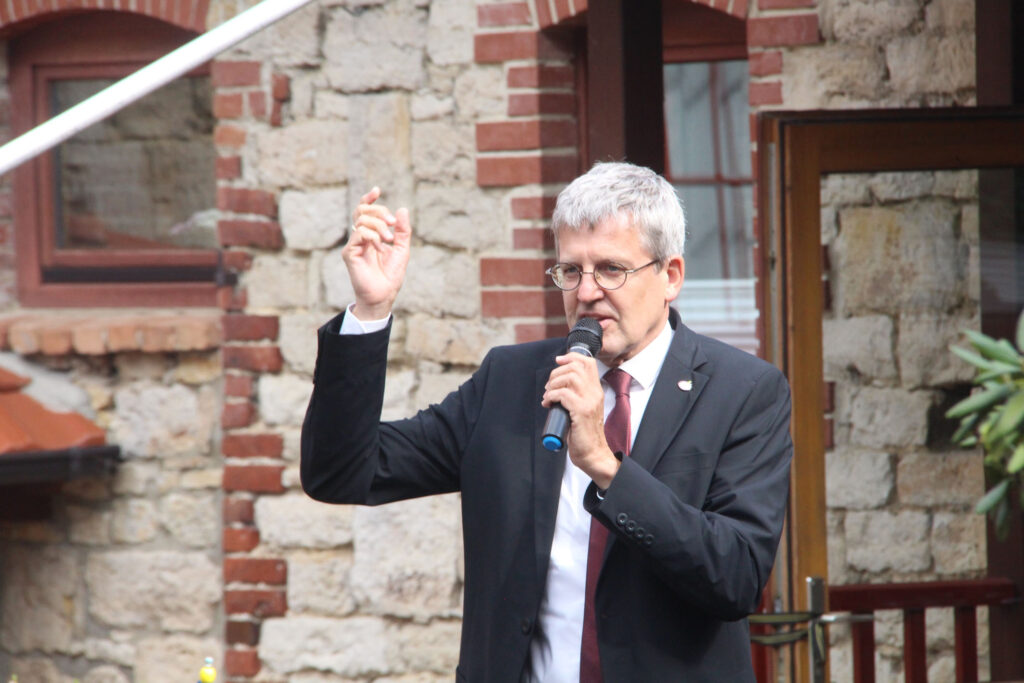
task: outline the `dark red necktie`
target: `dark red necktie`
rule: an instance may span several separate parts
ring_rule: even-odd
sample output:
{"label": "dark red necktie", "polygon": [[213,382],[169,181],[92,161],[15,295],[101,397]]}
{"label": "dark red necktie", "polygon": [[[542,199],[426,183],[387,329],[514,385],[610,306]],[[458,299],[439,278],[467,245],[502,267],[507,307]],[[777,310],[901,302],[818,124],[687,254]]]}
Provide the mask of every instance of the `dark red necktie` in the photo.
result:
{"label": "dark red necktie", "polygon": [[[580,669],[580,683],[602,683],[602,675],[598,648],[596,612],[594,596],[607,540],[608,531],[596,518],[592,517],[589,541],[585,595],[585,602]],[[615,403],[605,422],[605,434],[607,443],[612,450],[628,457],[631,433],[629,392],[632,376],[616,367],[605,374],[604,379],[615,394]]]}

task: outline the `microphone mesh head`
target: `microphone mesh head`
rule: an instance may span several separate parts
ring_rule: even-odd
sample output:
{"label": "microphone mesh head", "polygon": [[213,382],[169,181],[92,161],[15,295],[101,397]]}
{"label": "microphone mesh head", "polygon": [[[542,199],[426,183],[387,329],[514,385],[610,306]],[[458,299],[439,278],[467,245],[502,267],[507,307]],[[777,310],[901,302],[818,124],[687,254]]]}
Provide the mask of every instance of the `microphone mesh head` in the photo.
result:
{"label": "microphone mesh head", "polygon": [[594,357],[601,350],[603,330],[598,321],[592,318],[585,317],[578,320],[568,335],[566,348],[570,349],[574,346],[581,345],[587,348]]}

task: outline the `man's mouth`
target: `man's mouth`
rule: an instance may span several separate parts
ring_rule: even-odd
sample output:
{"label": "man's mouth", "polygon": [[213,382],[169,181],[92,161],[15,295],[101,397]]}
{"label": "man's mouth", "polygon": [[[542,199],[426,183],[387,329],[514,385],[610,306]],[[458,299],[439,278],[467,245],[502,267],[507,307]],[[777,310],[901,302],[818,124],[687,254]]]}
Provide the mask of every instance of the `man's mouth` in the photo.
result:
{"label": "man's mouth", "polygon": [[610,316],[593,313],[581,313],[578,318],[591,318],[597,321],[601,325],[602,329],[607,329],[609,325],[613,322],[613,318]]}

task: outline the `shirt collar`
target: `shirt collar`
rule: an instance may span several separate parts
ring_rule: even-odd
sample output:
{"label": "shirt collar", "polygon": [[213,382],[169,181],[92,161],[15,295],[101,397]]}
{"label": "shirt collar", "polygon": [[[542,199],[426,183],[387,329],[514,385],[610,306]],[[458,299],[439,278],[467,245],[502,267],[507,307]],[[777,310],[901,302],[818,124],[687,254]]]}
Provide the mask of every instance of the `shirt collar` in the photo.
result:
{"label": "shirt collar", "polygon": [[[658,336],[635,356],[622,363],[619,367],[630,375],[641,388],[645,390],[654,384],[663,364],[675,332],[667,320]],[[598,373],[602,377],[610,368],[601,361],[597,360]]]}

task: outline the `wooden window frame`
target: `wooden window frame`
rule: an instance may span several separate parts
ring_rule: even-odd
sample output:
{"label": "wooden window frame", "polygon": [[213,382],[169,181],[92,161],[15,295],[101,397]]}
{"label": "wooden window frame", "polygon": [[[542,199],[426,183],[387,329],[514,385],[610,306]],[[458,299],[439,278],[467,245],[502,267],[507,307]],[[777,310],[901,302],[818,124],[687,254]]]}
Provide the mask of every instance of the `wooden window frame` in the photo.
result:
{"label": "wooden window frame", "polygon": [[[54,156],[51,150],[13,170],[14,220],[18,298],[23,306],[214,306],[217,302],[218,280],[223,280],[220,249],[57,249],[55,231]],[[196,35],[189,31],[148,17],[118,12],[97,12],[40,25],[11,41],[9,53],[12,126],[16,135],[26,131],[49,117],[48,84],[57,78],[119,78],[175,49]],[[188,75],[208,75],[209,67],[204,65]]]}

